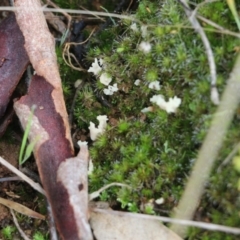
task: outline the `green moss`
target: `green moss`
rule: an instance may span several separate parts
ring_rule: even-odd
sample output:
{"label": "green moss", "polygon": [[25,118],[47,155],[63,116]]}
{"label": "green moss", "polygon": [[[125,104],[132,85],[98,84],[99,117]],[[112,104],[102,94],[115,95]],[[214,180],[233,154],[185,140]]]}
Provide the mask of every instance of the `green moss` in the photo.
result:
{"label": "green moss", "polygon": [[[120,202],[123,208],[133,211],[140,211],[140,206],[152,199],[163,197],[165,201],[161,208],[171,212],[178,202],[184,189],[188,174],[197,156],[200,147],[206,135],[216,108],[210,100],[210,73],[208,61],[202,41],[196,32],[190,27],[185,28],[188,22],[182,6],[176,1],[151,1],[141,0],[135,16],[147,27],[147,36],[142,36],[141,25],[137,23],[138,31],[133,31],[130,27],[132,23],[127,20],[120,21],[115,25],[100,32],[88,43],[89,50],[86,58],[90,63],[96,58],[102,58],[105,62],[103,71],[108,72],[112,77],[111,85],[117,84],[119,91],[109,96],[104,95],[103,91],[106,86],[99,82],[99,76],[92,82],[87,82],[78,94],[74,114],[75,122],[79,128],[88,130],[89,122],[96,122],[96,116],[106,114],[110,120],[106,131],[90,147],[90,153],[94,166],[94,171],[89,180],[89,186],[91,192],[109,183],[120,182],[130,185],[132,190],[115,187],[105,191],[102,198],[111,202]],[[201,220],[238,227],[239,221],[236,209],[239,209],[237,183],[239,176],[230,164],[218,175],[214,170],[199,207],[203,211]],[[236,56],[239,40],[233,37],[209,31],[207,35],[213,50],[218,71],[217,84],[220,93],[222,93]],[[199,10],[200,14],[233,31],[237,31],[237,27],[225,2],[213,2],[201,6]],[[169,114],[150,102],[151,96],[162,94],[166,101],[175,96],[181,98],[182,102],[176,113]],[[239,121],[235,119],[229,130],[219,156],[219,160],[223,160],[238,141]],[[60,59],[61,74],[66,81],[64,88],[66,99],[70,101],[73,88],[74,78],[94,79],[91,74],[79,74],[75,77]],[[223,233],[213,232],[191,228],[189,232],[189,239],[236,239]],[[142,53],[138,47],[141,41],[149,42],[153,49],[147,54]],[[160,81],[161,90],[148,89],[148,84],[153,81]],[[96,97],[96,93],[100,93],[112,107],[107,107]],[[151,112],[143,114],[141,110],[149,106],[153,107]],[[158,209],[146,209],[148,213],[162,214]],[[142,82],[137,87],[134,83],[137,78]],[[67,80],[67,76],[71,76],[71,80]],[[202,23],[203,27],[210,27]]]}
{"label": "green moss", "polygon": [[40,232],[36,232],[33,236],[33,240],[45,240],[46,239],[42,233]]}
{"label": "green moss", "polygon": [[12,236],[15,231],[16,233],[16,228],[11,226],[8,226],[4,227],[1,231],[2,235],[4,240],[9,240],[13,239],[13,236]]}

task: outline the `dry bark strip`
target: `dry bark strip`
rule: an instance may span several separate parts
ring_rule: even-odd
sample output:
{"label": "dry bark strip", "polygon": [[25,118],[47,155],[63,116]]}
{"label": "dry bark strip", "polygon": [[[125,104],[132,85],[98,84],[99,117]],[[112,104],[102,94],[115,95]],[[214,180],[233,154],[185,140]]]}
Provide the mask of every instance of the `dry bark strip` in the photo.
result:
{"label": "dry bark strip", "polygon": [[89,240],[93,240],[91,229],[88,223],[89,218],[88,203],[88,175],[87,171],[88,169],[89,153],[86,141],[80,145],[81,150],[76,157],[67,159],[65,162],[62,162],[58,170],[57,176],[57,180],[63,184],[67,190],[70,197],[70,203],[72,204],[73,208],[74,215],[79,232],[79,236],[80,235],[84,237],[81,239]]}
{"label": "dry bark strip", "polygon": [[[92,239],[90,228],[88,222],[87,210],[80,210],[83,217],[77,218],[76,210],[80,203],[87,208],[86,204],[87,198],[83,201],[71,201],[76,198],[70,195],[71,193],[61,177],[57,172],[61,164],[67,162],[67,159],[73,159],[74,155],[73,146],[70,135],[70,128],[68,122],[68,117],[65,106],[55,51],[55,45],[54,40],[49,31],[43,14],[39,0],[15,0],[15,7],[21,7],[16,10],[16,18],[25,39],[25,47],[31,62],[36,72],[30,84],[28,94],[15,102],[14,107],[23,127],[26,127],[32,106],[36,105],[30,131],[29,138],[30,142],[34,141],[37,137],[39,139],[34,149],[34,155],[37,163],[40,176],[47,197],[52,209],[56,225],[62,239],[71,240]],[[82,190],[82,184],[87,191],[87,186],[79,182],[75,185],[79,192]],[[67,174],[71,179],[71,172]],[[77,170],[72,167],[72,171]],[[78,222],[83,220],[83,224]],[[85,229],[80,228],[84,225]],[[74,184],[75,177],[72,181]]]}
{"label": "dry bark strip", "polygon": [[0,119],[4,114],[12,94],[14,90],[26,68],[29,62],[28,56],[24,47],[24,38],[22,33],[19,28],[15,18],[15,14],[11,14],[1,22],[0,27]]}
{"label": "dry bark strip", "polygon": [[[37,138],[39,139],[35,146],[34,153],[42,183],[48,199],[51,204],[57,228],[63,239],[72,240],[83,239],[79,236],[83,235],[80,228],[79,230],[79,222],[76,221],[76,216],[74,212],[74,208],[75,204],[71,202],[72,195],[63,184],[63,180],[59,181],[60,177],[57,172],[62,162],[64,164],[67,158],[73,159],[73,153],[70,142],[65,136],[65,129],[62,117],[56,110],[52,97],[53,86],[42,77],[34,75],[30,85],[28,94],[14,104],[15,110],[24,129],[26,127],[31,109],[33,105],[37,106],[34,113],[29,136],[30,142],[32,142]],[[79,168],[71,168],[72,172],[67,172],[70,178],[76,174],[80,175]],[[76,180],[72,178],[72,185]],[[78,208],[80,208],[80,202],[78,202]],[[79,182],[75,188],[78,189]],[[86,205],[84,201],[82,205]]]}

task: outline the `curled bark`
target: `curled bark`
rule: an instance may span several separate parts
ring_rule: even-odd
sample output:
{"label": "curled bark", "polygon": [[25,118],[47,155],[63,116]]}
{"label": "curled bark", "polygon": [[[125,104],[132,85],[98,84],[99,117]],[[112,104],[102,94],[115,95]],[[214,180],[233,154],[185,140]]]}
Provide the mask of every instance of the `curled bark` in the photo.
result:
{"label": "curled bark", "polygon": [[[24,129],[28,121],[32,106],[36,106],[31,126],[29,137],[30,143],[38,139],[34,149],[34,155],[37,163],[40,176],[48,200],[51,206],[57,228],[60,234],[62,239],[72,240],[85,239],[91,239],[91,231],[88,225],[88,218],[86,208],[87,196],[85,200],[81,199],[77,203],[71,200],[75,199],[65,183],[64,179],[68,178],[71,183],[76,180],[74,173],[81,177],[86,178],[76,168],[72,168],[65,176],[62,170],[58,171],[61,165],[70,162],[65,159],[70,159],[74,160],[74,155],[73,146],[70,134],[70,128],[68,122],[68,117],[64,101],[63,94],[55,50],[54,40],[49,31],[43,14],[39,0],[15,0],[15,6],[19,7],[16,11],[16,18],[25,39],[25,47],[31,62],[36,72],[31,81],[27,95],[15,102],[14,107]],[[76,160],[71,163],[80,166]],[[76,216],[76,212],[81,212],[80,217]],[[81,219],[84,219],[83,224],[80,223]],[[87,190],[87,184],[83,187]],[[88,236],[84,235],[87,231]]]}

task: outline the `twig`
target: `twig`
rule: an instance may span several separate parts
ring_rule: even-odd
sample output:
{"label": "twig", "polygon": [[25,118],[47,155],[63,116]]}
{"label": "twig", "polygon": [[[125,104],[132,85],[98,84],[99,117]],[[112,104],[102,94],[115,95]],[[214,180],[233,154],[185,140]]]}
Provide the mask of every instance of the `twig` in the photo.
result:
{"label": "twig", "polygon": [[[62,9],[44,8],[39,8],[39,11],[50,12],[59,12],[61,13],[65,12],[75,14],[91,15],[95,15],[107,17],[112,17],[122,19],[124,19],[141,23],[141,21],[131,16],[123,15],[119,14],[102,12],[94,11],[77,10],[71,9]],[[0,10],[5,11],[13,11],[20,10],[23,8],[21,7],[1,7]]]}
{"label": "twig", "polygon": [[224,160],[220,165],[217,170],[217,173],[220,173],[223,167],[227,165],[232,159],[239,149],[240,147],[240,143],[239,143],[237,144],[236,144],[232,151],[230,153]]}
{"label": "twig", "polygon": [[56,9],[60,10],[60,11],[68,20],[67,30],[70,30],[72,18],[71,15],[70,15],[65,11],[62,9],[57,5],[51,1],[49,0],[47,0],[47,4],[55,8]]}
{"label": "twig", "polygon": [[0,159],[0,163],[3,165],[18,176],[25,181],[30,185],[36,190],[44,195],[45,195],[45,192],[41,186],[37,183],[36,183],[31,179],[21,172],[16,168],[10,164],[4,159],[1,156]]}
{"label": "twig", "polygon": [[226,29],[212,21],[203,17],[203,16],[197,14],[196,17],[202,21],[214,27],[219,30],[220,30],[221,33],[233,36],[239,38],[240,38],[240,34],[238,33],[233,32],[227,29]]}
{"label": "twig", "polygon": [[165,222],[170,223],[174,223],[179,224],[185,226],[189,226],[196,227],[209,230],[212,231],[217,231],[234,234],[239,235],[240,233],[240,228],[229,227],[221,225],[209,223],[200,222],[187,220],[180,219],[176,219],[165,217],[149,215],[144,214],[132,213],[116,211],[106,209],[92,208],[91,211],[100,213],[107,214],[122,216],[127,216],[136,218],[149,219]]}
{"label": "twig", "polygon": [[14,223],[18,230],[21,236],[24,240],[30,240],[30,238],[28,238],[26,234],[24,232],[19,225],[15,215],[12,209],[10,209],[10,211],[12,215]]}
{"label": "twig", "polygon": [[14,181],[22,181],[24,180],[17,176],[13,177],[8,177],[0,178],[0,182]]}
{"label": "twig", "polygon": [[125,187],[131,189],[132,189],[131,187],[126,184],[118,183],[114,183],[116,182],[109,184],[92,193],[90,194],[89,195],[89,201],[90,201],[98,197],[99,197],[100,193],[107,189],[108,188],[114,186]]}
{"label": "twig", "polygon": [[179,0],[179,2],[181,2],[184,7],[185,12],[190,22],[193,27],[199,34],[201,38],[205,48],[209,64],[211,80],[211,99],[214,104],[217,105],[219,104],[219,95],[216,86],[216,78],[217,80],[216,73],[216,66],[212,49],[211,48],[210,44],[206,35],[203,29],[195,16],[194,12],[190,10],[187,4],[186,0]]}
{"label": "twig", "polygon": [[[107,17],[111,17],[133,21],[141,24],[143,23],[139,20],[131,16],[124,15],[112,13],[99,12],[95,11],[74,10],[72,9],[64,9],[58,10],[60,9],[47,8],[43,8],[45,9],[39,9],[42,10],[44,12],[52,12],[61,13],[62,11],[74,14],[91,15],[95,15]],[[206,28],[202,28],[206,31],[209,31],[219,33],[231,35],[236,37],[240,38],[240,34],[236,33],[233,32],[226,29],[227,30],[215,30]],[[169,24],[170,25],[162,24],[158,24],[158,26],[162,27],[166,27],[173,26],[177,28],[191,29],[193,28],[188,26],[184,26],[181,24],[177,24],[173,25]],[[17,7],[11,7],[7,6],[9,7],[0,7],[0,11],[14,11],[21,8]],[[148,25],[154,27],[156,26],[152,24],[151,24]],[[199,17],[199,15],[196,16]],[[210,22],[209,25],[211,25]]]}
{"label": "twig", "polygon": [[[185,219],[187,220],[192,218],[197,207],[205,185],[208,179],[212,169],[212,167],[224,140],[224,137],[231,122],[240,100],[240,54],[237,58],[236,62],[229,79],[226,81],[227,85],[224,91],[221,102],[217,109],[216,113],[214,114],[210,128],[208,131],[192,171],[182,197],[181,198],[174,218],[181,219]],[[186,228],[175,224],[171,228],[178,234],[181,236],[185,236]]]}
{"label": "twig", "polygon": [[[196,9],[195,7],[194,12],[198,11],[198,9],[205,5],[206,4],[207,4],[220,1],[221,0],[206,0],[202,2],[198,4],[197,3]],[[190,3],[194,5],[196,4],[192,2],[188,2]]]}
{"label": "twig", "polygon": [[29,169],[25,167],[22,167],[22,165],[20,165],[19,168],[20,171],[25,174],[29,177],[34,181],[40,183],[41,181],[38,175]]}
{"label": "twig", "polygon": [[[98,19],[104,22],[105,22],[104,19],[100,18],[97,14],[91,14],[94,16]],[[88,10],[82,6],[79,7],[87,12],[91,13],[92,12]]]}

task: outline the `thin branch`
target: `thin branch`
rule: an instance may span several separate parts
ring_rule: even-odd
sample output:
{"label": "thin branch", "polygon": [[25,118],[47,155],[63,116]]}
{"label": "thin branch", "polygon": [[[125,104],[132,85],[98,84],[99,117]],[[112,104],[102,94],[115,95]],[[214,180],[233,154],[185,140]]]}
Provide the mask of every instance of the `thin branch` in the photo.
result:
{"label": "thin branch", "polygon": [[[219,2],[221,0],[206,0],[202,2],[198,4],[197,3],[196,9],[195,7],[194,11],[198,11],[198,9],[207,4],[215,2]],[[189,1],[189,3],[195,5],[195,3]]]}
{"label": "thin branch", "polygon": [[[89,11],[68,9],[61,9],[45,8],[40,9],[44,12],[51,12],[62,13],[63,11],[67,13],[77,14],[99,16],[107,17],[111,17],[133,21],[141,24],[143,23],[139,20],[133,17],[125,15],[108,13],[104,12]],[[202,28],[206,31],[214,32],[219,33],[230,35],[240,38],[240,34],[227,30],[216,24],[217,25],[214,27],[220,30],[215,30],[206,28]],[[193,29],[193,28],[188,26],[184,26],[181,24],[170,25],[162,24],[158,24],[158,26],[164,27],[168,27],[170,26],[178,28],[189,29]],[[19,7],[11,7],[7,6],[9,7],[0,7],[0,11],[14,11],[19,9]],[[207,22],[210,25],[214,26],[209,19],[208,22],[202,17],[199,15],[196,16],[203,21]],[[149,24],[149,26],[151,26],[155,27],[155,25]],[[216,27],[217,26],[219,26],[220,27]]]}
{"label": "thin branch", "polygon": [[210,20],[205,18],[205,17],[202,16],[197,14],[196,17],[202,21],[210,25],[219,30],[220,30],[221,33],[233,36],[239,38],[240,38],[240,34],[238,33],[236,33],[224,28],[221,26]]}
{"label": "thin branch", "polygon": [[30,238],[28,238],[28,237],[24,232],[19,225],[16,217],[12,209],[10,209],[10,211],[12,215],[14,223],[18,230],[21,236],[24,240],[30,240]]}
{"label": "thin branch", "polygon": [[[43,8],[40,8],[39,11],[49,12],[64,13],[78,14],[89,15],[95,15],[107,17],[112,17],[121,19],[132,20],[130,21],[140,22],[140,21],[131,16],[123,15],[112,13],[101,12],[95,11],[82,10],[64,9]],[[0,7],[0,10],[5,11],[13,11],[20,10],[23,8],[21,7]]]}
{"label": "thin branch", "polygon": [[129,185],[120,183],[116,183],[114,182],[112,183],[111,183],[105,186],[94,192],[90,194],[89,195],[89,201],[90,201],[98,197],[99,197],[100,193],[109,188],[113,186],[125,187],[131,189],[132,189]]}
{"label": "thin branch", "polygon": [[27,182],[30,185],[36,190],[44,195],[45,195],[45,192],[41,186],[37,183],[36,183],[31,179],[21,172],[16,168],[9,163],[4,159],[1,156],[0,158],[0,163],[14,173],[18,176],[23,180]]}
{"label": "thin branch", "polygon": [[16,176],[14,177],[8,177],[0,178],[0,182],[16,181],[23,181],[20,177]]}
{"label": "thin branch", "polygon": [[61,8],[51,1],[49,0],[47,0],[47,4],[55,8],[56,9],[58,9],[68,20],[67,30],[70,30],[72,18],[71,15],[70,15],[65,11],[61,9]]}
{"label": "thin branch", "polygon": [[179,0],[179,2],[181,2],[184,7],[185,12],[191,24],[196,31],[197,32],[198,32],[201,38],[205,48],[209,64],[211,80],[211,99],[214,104],[217,105],[219,104],[219,95],[216,86],[217,75],[216,74],[216,66],[212,49],[211,48],[210,43],[203,29],[197,19],[193,11],[191,11],[187,4],[187,1],[185,0]]}
{"label": "thin branch", "polygon": [[238,151],[240,147],[240,141],[239,143],[235,145],[233,149],[229,154],[220,165],[217,170],[217,173],[220,173],[223,167],[227,165],[232,159],[236,154]]}

